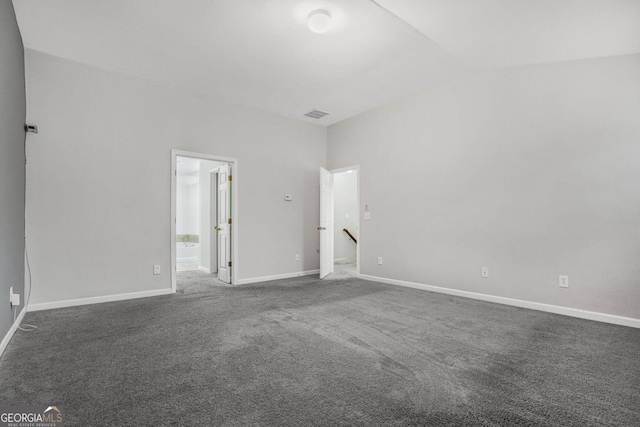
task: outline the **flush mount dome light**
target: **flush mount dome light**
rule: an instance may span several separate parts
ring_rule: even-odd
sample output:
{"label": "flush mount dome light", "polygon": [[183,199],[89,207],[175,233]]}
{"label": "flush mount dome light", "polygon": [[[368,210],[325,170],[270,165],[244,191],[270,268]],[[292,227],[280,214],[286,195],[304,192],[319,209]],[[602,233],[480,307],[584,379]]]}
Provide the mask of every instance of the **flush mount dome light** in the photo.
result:
{"label": "flush mount dome light", "polygon": [[308,26],[310,30],[316,33],[325,33],[330,29],[331,25],[331,15],[329,11],[320,9],[314,11],[309,14],[308,22]]}

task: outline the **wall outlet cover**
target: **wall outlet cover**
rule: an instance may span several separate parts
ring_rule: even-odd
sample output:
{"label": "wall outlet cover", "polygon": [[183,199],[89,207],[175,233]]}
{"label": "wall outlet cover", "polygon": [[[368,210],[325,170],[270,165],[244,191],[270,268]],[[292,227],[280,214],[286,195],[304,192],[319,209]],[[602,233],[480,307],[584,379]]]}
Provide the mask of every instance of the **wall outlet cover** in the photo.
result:
{"label": "wall outlet cover", "polygon": [[481,267],[481,277],[486,278],[490,277],[489,276],[489,268],[487,267]]}
{"label": "wall outlet cover", "polygon": [[569,279],[568,275],[560,275],[559,278],[559,286],[563,288],[568,288],[569,286]]}
{"label": "wall outlet cover", "polygon": [[161,271],[161,266],[159,265],[154,265],[153,268],[153,274],[155,275],[159,275]]}

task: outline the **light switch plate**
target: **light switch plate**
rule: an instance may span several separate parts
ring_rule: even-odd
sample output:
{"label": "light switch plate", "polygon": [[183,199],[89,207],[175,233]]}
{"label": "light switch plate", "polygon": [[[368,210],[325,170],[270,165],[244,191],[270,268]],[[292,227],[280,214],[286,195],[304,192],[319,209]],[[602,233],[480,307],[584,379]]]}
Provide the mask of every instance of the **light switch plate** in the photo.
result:
{"label": "light switch plate", "polygon": [[364,219],[366,220],[370,220],[371,218],[371,213],[367,211],[365,211],[364,214]]}
{"label": "light switch plate", "polygon": [[292,195],[284,195],[284,200],[287,201],[292,201]]}

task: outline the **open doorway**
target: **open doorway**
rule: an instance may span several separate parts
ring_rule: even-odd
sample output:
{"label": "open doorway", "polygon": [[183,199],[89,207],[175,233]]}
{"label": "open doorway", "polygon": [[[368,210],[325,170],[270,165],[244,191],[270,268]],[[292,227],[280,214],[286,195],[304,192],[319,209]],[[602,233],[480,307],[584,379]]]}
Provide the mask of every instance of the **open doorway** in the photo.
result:
{"label": "open doorway", "polygon": [[334,270],[332,277],[340,278],[357,277],[358,271],[358,241],[359,237],[358,204],[358,169],[350,169],[333,173],[334,177]]}
{"label": "open doorway", "polygon": [[319,232],[320,230],[320,277],[328,279],[339,279],[357,277],[359,273],[359,232],[360,228],[359,219],[359,201],[358,166],[353,166],[330,171],[320,168],[321,206]]}
{"label": "open doorway", "polygon": [[210,203],[211,193],[210,182],[202,179],[203,172],[217,164],[212,161],[178,156],[176,162],[176,255],[176,268],[177,272],[199,270],[207,272],[212,272],[209,265],[207,255],[209,251],[207,239],[210,233]]}
{"label": "open doorway", "polygon": [[204,284],[235,284],[237,249],[235,242],[237,223],[234,219],[236,215],[237,186],[232,185],[233,174],[237,175],[237,160],[197,153],[172,150],[172,185],[171,189],[172,203],[171,228],[172,253],[172,289],[174,293],[179,288],[193,283]]}

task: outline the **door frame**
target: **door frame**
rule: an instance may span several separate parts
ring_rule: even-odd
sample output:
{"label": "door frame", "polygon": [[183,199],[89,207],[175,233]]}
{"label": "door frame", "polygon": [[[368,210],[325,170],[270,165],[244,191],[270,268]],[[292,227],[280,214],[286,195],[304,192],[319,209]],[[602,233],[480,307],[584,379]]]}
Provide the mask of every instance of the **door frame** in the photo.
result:
{"label": "door frame", "polygon": [[[351,166],[344,167],[328,170],[333,174],[351,171],[355,171],[357,175],[357,209],[356,216],[357,214],[356,224],[358,231],[358,242],[356,245],[356,272],[357,276],[360,276],[360,264],[361,266],[360,258],[362,239],[361,219],[360,212],[360,184],[361,178],[360,174],[359,165],[353,165]],[[334,234],[334,243],[336,238]],[[335,204],[334,206],[334,212],[335,210]],[[335,218],[335,211],[334,216]]]}
{"label": "door frame", "polygon": [[238,196],[238,175],[238,159],[205,153],[201,153],[172,149],[171,152],[171,167],[170,171],[171,179],[171,199],[170,234],[171,274],[171,290],[173,294],[177,291],[176,272],[176,224],[177,202],[177,157],[184,157],[228,163],[232,166],[233,182],[232,212],[231,243],[232,247],[231,258],[233,269],[231,284],[236,286],[238,279],[239,265],[239,246],[238,231],[239,227],[238,214],[239,197]]}

